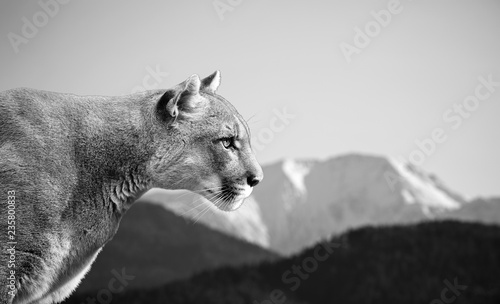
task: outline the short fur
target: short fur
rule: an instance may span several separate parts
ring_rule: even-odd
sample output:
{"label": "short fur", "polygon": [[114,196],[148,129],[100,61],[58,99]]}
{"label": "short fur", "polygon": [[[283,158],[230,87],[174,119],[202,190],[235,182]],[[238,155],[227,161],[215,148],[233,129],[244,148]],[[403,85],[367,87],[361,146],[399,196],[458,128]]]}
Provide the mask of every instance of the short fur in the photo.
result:
{"label": "short fur", "polygon": [[[116,233],[121,218],[137,197],[153,187],[192,190],[204,195],[222,210],[234,210],[249,195],[252,187],[262,179],[262,171],[251,150],[248,129],[243,119],[227,101],[215,93],[221,76],[217,72],[202,80],[195,75],[169,90],[158,90],[117,97],[89,96],[56,93],[24,88],[0,92],[0,239],[1,243],[0,264],[0,303],[59,303],[75,289],[99,251]],[[15,268],[7,268],[9,258],[7,232],[7,196],[14,193],[16,211],[15,228]],[[9,296],[6,282],[10,270],[15,270],[16,296]]]}

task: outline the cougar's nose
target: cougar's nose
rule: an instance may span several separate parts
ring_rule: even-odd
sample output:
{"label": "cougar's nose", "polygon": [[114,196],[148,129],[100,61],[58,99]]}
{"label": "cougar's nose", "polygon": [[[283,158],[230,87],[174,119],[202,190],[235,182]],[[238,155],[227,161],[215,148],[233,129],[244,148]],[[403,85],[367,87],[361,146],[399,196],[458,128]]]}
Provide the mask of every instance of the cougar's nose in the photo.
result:
{"label": "cougar's nose", "polygon": [[255,186],[259,183],[261,179],[257,178],[259,177],[253,176],[249,176],[247,182],[250,187],[254,187]]}
{"label": "cougar's nose", "polygon": [[250,187],[253,187],[257,185],[263,178],[263,172],[260,166],[259,166],[256,168],[256,172],[250,173],[247,179],[247,182]]}

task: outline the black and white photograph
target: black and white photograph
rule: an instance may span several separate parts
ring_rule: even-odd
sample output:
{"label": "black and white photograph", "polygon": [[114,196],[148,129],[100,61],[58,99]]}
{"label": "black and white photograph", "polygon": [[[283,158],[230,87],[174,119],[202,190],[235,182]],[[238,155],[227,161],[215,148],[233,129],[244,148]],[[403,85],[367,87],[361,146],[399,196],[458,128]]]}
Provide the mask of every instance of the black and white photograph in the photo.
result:
{"label": "black and white photograph", "polygon": [[500,0],[263,1],[259,0],[1,0],[0,5],[0,304],[500,304]]}

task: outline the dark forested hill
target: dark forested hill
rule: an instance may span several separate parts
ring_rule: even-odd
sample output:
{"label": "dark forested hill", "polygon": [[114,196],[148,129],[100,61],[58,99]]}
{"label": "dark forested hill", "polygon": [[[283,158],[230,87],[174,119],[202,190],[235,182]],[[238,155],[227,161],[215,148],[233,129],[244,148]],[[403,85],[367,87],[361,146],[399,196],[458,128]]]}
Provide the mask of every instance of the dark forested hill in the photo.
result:
{"label": "dark forested hill", "polygon": [[[225,268],[198,275],[188,280],[172,283],[163,287],[147,290],[128,290],[113,295],[113,303],[194,303],[215,304],[260,303],[264,304],[291,303],[340,303],[344,304],[381,303],[500,303],[500,227],[480,224],[447,221],[422,223],[415,225],[357,229],[317,245],[296,256],[273,263],[265,263],[255,267]],[[86,298],[79,296],[65,303],[79,303]]]}

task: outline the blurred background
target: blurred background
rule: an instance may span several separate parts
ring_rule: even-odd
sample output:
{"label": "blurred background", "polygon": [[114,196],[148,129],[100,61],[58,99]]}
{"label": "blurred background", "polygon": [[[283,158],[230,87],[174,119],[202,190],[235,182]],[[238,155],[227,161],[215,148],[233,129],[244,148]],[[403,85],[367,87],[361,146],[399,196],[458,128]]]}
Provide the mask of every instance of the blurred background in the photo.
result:
{"label": "blurred background", "polygon": [[115,238],[106,246],[78,290],[66,303],[204,303],[437,303],[500,303],[500,161],[500,55],[500,1],[395,1],[267,1],[257,0],[123,1],[38,0],[0,2],[0,90],[23,87],[87,95],[124,95],[148,89],[170,88],[195,73],[204,77],[219,69],[223,77],[218,93],[233,103],[250,125],[253,146],[266,177],[238,212],[222,213],[194,194],[155,189],[145,195],[126,215]]}

